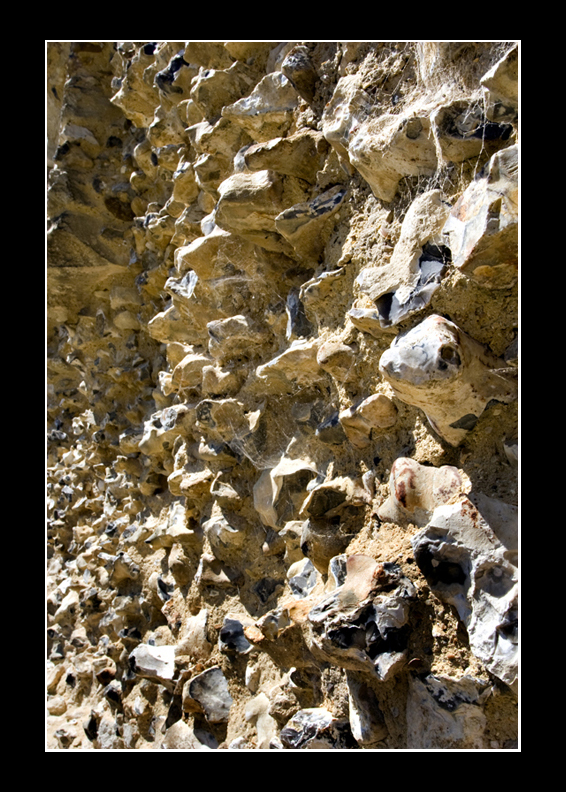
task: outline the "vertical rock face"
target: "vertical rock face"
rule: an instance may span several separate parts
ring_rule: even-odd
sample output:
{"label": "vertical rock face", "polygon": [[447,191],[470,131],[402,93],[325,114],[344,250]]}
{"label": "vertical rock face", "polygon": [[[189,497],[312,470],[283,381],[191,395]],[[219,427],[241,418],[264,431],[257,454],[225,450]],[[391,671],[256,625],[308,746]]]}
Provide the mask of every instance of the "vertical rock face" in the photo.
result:
{"label": "vertical rock face", "polygon": [[356,750],[518,749],[517,367],[518,363],[518,43],[511,42],[166,42],[47,42],[48,229],[47,234],[47,750],[102,750]]}

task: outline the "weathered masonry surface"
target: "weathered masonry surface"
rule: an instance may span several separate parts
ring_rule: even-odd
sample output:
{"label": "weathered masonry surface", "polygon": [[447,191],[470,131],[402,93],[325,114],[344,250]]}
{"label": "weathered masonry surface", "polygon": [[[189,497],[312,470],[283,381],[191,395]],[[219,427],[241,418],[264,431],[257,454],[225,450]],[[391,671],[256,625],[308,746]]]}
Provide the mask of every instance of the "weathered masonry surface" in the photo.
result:
{"label": "weathered masonry surface", "polygon": [[519,42],[165,42],[47,42],[48,223],[47,242],[47,750],[518,750],[518,298]]}

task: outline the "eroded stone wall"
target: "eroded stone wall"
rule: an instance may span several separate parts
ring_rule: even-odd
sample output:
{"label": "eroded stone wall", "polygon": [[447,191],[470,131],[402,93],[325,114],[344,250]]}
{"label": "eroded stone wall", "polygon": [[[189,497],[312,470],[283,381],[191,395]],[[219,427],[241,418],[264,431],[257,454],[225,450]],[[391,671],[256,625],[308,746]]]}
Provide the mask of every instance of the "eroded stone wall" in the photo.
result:
{"label": "eroded stone wall", "polygon": [[87,749],[517,749],[517,371],[518,45],[514,42],[51,42],[47,44],[48,216],[48,356],[47,749]]}

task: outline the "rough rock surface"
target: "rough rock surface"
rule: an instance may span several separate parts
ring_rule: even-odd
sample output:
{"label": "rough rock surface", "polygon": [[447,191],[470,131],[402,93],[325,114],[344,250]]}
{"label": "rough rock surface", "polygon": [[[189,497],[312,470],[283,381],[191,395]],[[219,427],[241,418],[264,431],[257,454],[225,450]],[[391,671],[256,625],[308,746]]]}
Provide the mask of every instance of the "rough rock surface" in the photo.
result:
{"label": "rough rock surface", "polygon": [[48,227],[47,238],[47,597],[46,746],[48,750],[518,750],[518,456],[517,380],[518,354],[518,42],[166,42],[47,42]]}

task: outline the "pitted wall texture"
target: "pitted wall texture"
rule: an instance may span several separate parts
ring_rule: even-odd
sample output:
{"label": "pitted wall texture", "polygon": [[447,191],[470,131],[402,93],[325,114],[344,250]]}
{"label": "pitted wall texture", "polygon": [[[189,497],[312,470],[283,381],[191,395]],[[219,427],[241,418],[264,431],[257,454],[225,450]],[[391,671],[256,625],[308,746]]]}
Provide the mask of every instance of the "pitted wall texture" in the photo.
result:
{"label": "pitted wall texture", "polygon": [[48,225],[47,242],[47,749],[52,750],[416,750],[518,750],[518,167],[518,42],[171,42],[47,42]]}

